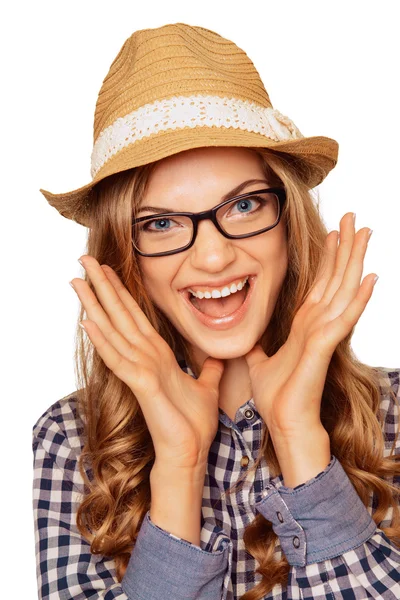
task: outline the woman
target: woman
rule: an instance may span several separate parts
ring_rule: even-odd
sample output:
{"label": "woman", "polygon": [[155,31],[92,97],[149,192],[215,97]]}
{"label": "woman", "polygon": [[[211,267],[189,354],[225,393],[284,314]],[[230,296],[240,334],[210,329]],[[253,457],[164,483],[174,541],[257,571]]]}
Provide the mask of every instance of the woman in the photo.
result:
{"label": "woman", "polygon": [[327,232],[309,191],[336,166],[338,143],[326,137],[304,138],[292,121],[273,108],[251,60],[235,44],[208,30],[180,23],[134,33],[125,43],[103,83],[95,111],[92,183],[67,194],[43,194],[60,213],[90,227],[87,252],[81,259],[86,279],[75,278],[71,283],[82,304],[79,354],[81,381],[80,391],[52,405],[34,426],[35,483],[34,498],[39,598],[170,599],[359,598],[400,596],[400,555],[398,406],[400,369],[373,368],[359,362],[350,349],[351,335],[373,292],[375,273],[361,279],[370,229],[356,231],[353,213],[344,214],[338,231]]}

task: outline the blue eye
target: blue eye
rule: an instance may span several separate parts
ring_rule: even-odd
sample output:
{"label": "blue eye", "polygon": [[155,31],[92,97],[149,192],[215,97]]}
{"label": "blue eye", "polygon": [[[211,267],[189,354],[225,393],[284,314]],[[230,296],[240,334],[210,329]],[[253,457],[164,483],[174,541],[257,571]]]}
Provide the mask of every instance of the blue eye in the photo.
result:
{"label": "blue eye", "polygon": [[171,228],[167,226],[169,225],[167,224],[171,224],[172,219],[163,218],[161,219],[156,219],[149,221],[146,222],[143,226],[143,230],[146,231],[167,231]]}
{"label": "blue eye", "polygon": [[170,220],[168,219],[162,219],[158,220],[155,220],[154,223],[156,227],[156,229],[166,229],[168,228],[164,225],[168,223],[169,223]]}
{"label": "blue eye", "polygon": [[249,214],[258,210],[260,206],[265,204],[265,200],[261,198],[255,196],[251,198],[245,198],[237,201],[230,207],[229,213],[238,214]]}
{"label": "blue eye", "polygon": [[241,200],[236,203],[238,205],[241,212],[245,212],[247,208],[248,209],[251,208],[250,205],[252,201],[249,199],[243,199],[245,200]]}

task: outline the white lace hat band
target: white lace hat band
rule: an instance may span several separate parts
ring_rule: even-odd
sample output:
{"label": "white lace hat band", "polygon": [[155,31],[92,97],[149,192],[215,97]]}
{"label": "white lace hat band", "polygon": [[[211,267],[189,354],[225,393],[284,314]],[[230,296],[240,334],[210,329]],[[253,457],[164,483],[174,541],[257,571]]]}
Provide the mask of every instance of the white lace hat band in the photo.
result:
{"label": "white lace hat band", "polygon": [[94,145],[91,164],[91,172],[93,179],[106,162],[119,151],[137,141],[170,129],[174,130],[189,127],[204,127],[231,128],[258,133],[273,141],[285,141],[291,139],[298,139],[304,137],[291,120],[272,108],[259,106],[253,103],[235,98],[224,98],[208,95],[173,97],[147,104],[125,116],[117,118],[113,123],[101,132]]}

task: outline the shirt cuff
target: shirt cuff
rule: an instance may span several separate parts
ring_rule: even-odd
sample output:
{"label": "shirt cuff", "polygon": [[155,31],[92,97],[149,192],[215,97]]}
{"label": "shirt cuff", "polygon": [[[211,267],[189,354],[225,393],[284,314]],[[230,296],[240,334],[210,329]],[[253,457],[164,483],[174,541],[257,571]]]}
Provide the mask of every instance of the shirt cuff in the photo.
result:
{"label": "shirt cuff", "polygon": [[152,522],[148,511],[144,518],[124,576],[121,583],[122,589],[130,600],[158,600],[162,598],[173,598],[177,600],[192,598],[221,598],[224,578],[228,565],[230,541],[227,536],[221,535],[218,541],[218,549],[213,552],[209,552],[160,528]]}
{"label": "shirt cuff", "polygon": [[293,488],[285,487],[279,477],[274,479],[257,497],[255,506],[256,510],[272,523],[273,530],[279,537],[282,550],[291,566],[303,566],[336,557],[359,546],[370,538],[376,530],[376,525],[337,458],[332,455],[331,461],[324,471],[305,483]]}

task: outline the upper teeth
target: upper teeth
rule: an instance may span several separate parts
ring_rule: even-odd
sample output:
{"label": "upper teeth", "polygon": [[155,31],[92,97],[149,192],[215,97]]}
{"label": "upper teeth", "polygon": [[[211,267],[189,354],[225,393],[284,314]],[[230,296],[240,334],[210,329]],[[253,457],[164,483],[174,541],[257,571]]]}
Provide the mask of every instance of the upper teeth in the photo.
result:
{"label": "upper teeth", "polygon": [[249,276],[243,279],[243,280],[236,284],[234,283],[221,289],[216,289],[200,291],[196,292],[190,289],[189,290],[190,293],[197,298],[201,299],[206,298],[208,299],[213,298],[219,298],[228,296],[239,291],[243,288],[247,281]]}

